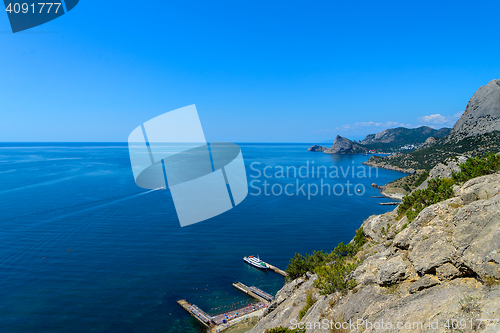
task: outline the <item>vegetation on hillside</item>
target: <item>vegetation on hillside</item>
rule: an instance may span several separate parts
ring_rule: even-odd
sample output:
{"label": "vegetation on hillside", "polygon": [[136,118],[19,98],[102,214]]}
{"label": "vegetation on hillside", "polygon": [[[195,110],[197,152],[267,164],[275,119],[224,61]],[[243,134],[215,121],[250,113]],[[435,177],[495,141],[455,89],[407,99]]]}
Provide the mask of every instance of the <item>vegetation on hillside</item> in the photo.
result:
{"label": "vegetation on hillside", "polygon": [[398,219],[406,215],[409,222],[413,221],[423,209],[431,205],[448,199],[454,196],[452,185],[461,184],[473,178],[494,173],[500,170],[500,156],[493,153],[489,153],[481,157],[476,157],[468,159],[465,163],[460,164],[461,171],[457,173],[452,173],[452,178],[434,179],[429,179],[427,189],[417,190],[404,197],[402,203],[397,207]]}
{"label": "vegetation on hillside", "polygon": [[384,186],[384,193],[405,193],[410,192],[414,190],[424,182],[429,176],[429,172],[422,170],[418,170],[415,174],[409,175],[395,180],[389,183]]}
{"label": "vegetation on hillside", "polygon": [[404,197],[402,202],[398,207],[397,214],[398,212],[398,219],[405,215],[407,216],[409,222],[413,221],[423,209],[431,205],[450,198],[453,197],[454,193],[452,188],[453,182],[451,179],[443,178],[445,179],[431,179],[428,181],[428,185],[426,189],[419,189]]}
{"label": "vegetation on hillside", "polygon": [[313,272],[317,274],[318,278],[315,282],[315,286],[319,289],[321,294],[329,294],[338,291],[345,293],[349,290],[355,287],[355,281],[348,278],[348,275],[358,266],[360,262],[356,256],[360,248],[366,243],[366,239],[363,233],[363,228],[357,230],[353,241],[347,244],[339,243],[332,252],[328,253],[321,251],[316,251],[311,255],[304,256],[300,254],[296,254],[291,260],[286,270],[287,274],[287,280],[292,280],[304,275],[307,272]]}
{"label": "vegetation on hillside", "polygon": [[313,298],[311,291],[307,296],[306,304],[303,309],[299,312],[299,320],[300,320],[304,317],[307,312],[317,301],[315,298]]}
{"label": "vegetation on hillside", "polygon": [[448,128],[444,128],[437,130],[424,126],[420,127],[411,129],[402,127],[388,129],[384,139],[392,139],[392,142],[377,142],[373,143],[370,141],[377,141],[381,138],[375,139],[375,134],[367,135],[365,139],[361,142],[358,142],[361,146],[370,150],[372,149],[377,151],[390,152],[394,152],[399,151],[402,146],[413,144],[422,144],[431,136],[437,139],[443,138],[452,130]]}
{"label": "vegetation on hillside", "polygon": [[500,152],[500,131],[493,132],[463,139],[457,142],[446,141],[445,139],[441,139],[433,146],[407,153],[398,154],[385,157],[375,156],[370,157],[369,162],[385,164],[405,169],[412,168],[416,170],[421,169],[427,171],[439,163],[451,157],[459,155],[464,155],[474,157],[481,156],[489,152],[497,153]]}
{"label": "vegetation on hillside", "polygon": [[464,183],[470,179],[485,175],[496,173],[500,168],[500,155],[495,155],[494,153],[490,153],[480,158],[478,157],[470,158],[464,163],[459,165],[461,171],[457,173],[452,173],[452,178],[455,183]]}

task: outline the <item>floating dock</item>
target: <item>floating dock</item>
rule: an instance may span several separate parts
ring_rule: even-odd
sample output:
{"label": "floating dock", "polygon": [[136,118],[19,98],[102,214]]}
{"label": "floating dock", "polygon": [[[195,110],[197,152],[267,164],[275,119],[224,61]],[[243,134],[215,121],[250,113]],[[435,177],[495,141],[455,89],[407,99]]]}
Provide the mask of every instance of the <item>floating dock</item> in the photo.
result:
{"label": "floating dock", "polygon": [[273,296],[269,294],[254,286],[248,287],[242,283],[241,282],[237,282],[232,284],[235,288],[248,295],[259,300],[268,304],[272,302],[273,300]]}
{"label": "floating dock", "polygon": [[268,263],[266,263],[264,264],[268,265],[269,269],[285,277],[287,276],[287,273],[284,271]]}
{"label": "floating dock", "polygon": [[398,205],[402,203],[400,202],[381,202],[383,203],[379,203],[379,205]]}

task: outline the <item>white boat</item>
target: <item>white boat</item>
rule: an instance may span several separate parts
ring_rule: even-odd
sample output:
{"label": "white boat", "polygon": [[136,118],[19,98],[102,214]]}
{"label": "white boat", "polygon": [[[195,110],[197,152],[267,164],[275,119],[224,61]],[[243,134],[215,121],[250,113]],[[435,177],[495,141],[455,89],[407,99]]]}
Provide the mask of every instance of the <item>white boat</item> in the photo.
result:
{"label": "white boat", "polygon": [[243,258],[244,261],[249,264],[260,269],[264,269],[266,270],[269,268],[267,264],[261,260],[260,259],[257,255],[257,257],[253,256],[249,256]]}

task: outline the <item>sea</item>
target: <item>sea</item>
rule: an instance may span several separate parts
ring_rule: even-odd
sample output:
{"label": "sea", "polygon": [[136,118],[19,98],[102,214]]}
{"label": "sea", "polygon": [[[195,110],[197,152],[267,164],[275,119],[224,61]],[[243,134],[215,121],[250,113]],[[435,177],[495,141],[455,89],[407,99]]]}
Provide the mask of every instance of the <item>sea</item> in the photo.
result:
{"label": "sea", "polygon": [[243,256],[254,255],[284,270],[295,253],[307,254],[317,250],[331,251],[339,242],[349,242],[363,221],[371,215],[384,213],[395,208],[378,204],[392,200],[372,197],[381,195],[371,184],[384,184],[405,175],[394,171],[370,168],[361,164],[369,158],[362,155],[330,155],[306,150],[312,144],[240,143],[248,179],[249,192],[245,200],[231,210],[205,221],[181,228],[169,190],[145,190],[135,184],[126,143],[1,143],[0,148],[0,326],[2,332],[131,332],[204,333],[204,328],[175,302],[184,298],[213,316],[250,303],[252,299],[232,287],[232,283],[238,281],[274,294],[284,285],[284,277],[271,271],[262,271],[243,262]]}

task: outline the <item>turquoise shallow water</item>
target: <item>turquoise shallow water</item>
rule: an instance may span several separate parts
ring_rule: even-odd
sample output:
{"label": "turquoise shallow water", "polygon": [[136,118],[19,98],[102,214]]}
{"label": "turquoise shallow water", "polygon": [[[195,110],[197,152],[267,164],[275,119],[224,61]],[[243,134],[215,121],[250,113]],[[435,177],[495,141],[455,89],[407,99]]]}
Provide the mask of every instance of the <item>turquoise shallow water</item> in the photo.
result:
{"label": "turquoise shallow water", "polygon": [[[334,178],[317,177],[299,178],[254,177],[268,165],[266,176],[276,173],[280,166],[294,168],[308,165],[344,168],[360,166],[367,156],[335,156],[307,151],[308,144],[241,144],[249,181],[255,181],[248,196],[240,205],[224,214],[191,226],[180,228],[169,191],[146,191],[134,185],[126,144],[13,144],[0,144],[0,327],[5,332],[201,332],[203,328],[174,302],[182,297],[213,314],[230,309],[232,305],[243,305],[252,300],[233,288],[230,283],[237,281],[274,293],[282,287],[284,278],[272,272],[262,272],[247,265],[241,260],[244,255],[258,254],[266,261],[284,269],[295,252],[306,253],[315,250],[331,250],[339,241],[348,242],[363,220],[371,215],[386,212],[394,207],[377,205],[385,199],[369,199],[379,193],[370,186],[374,181],[381,185],[403,175],[387,170],[372,171],[371,177],[360,178],[357,170],[354,179],[351,173]],[[347,181],[367,191],[361,195],[318,195],[307,198],[307,184],[322,184],[338,185],[337,194]],[[257,194],[256,186],[264,192],[263,181],[269,182],[268,194],[274,184],[275,193],[289,183],[288,193],[295,192],[293,196]],[[296,181],[305,185],[305,195],[296,195]]]}

